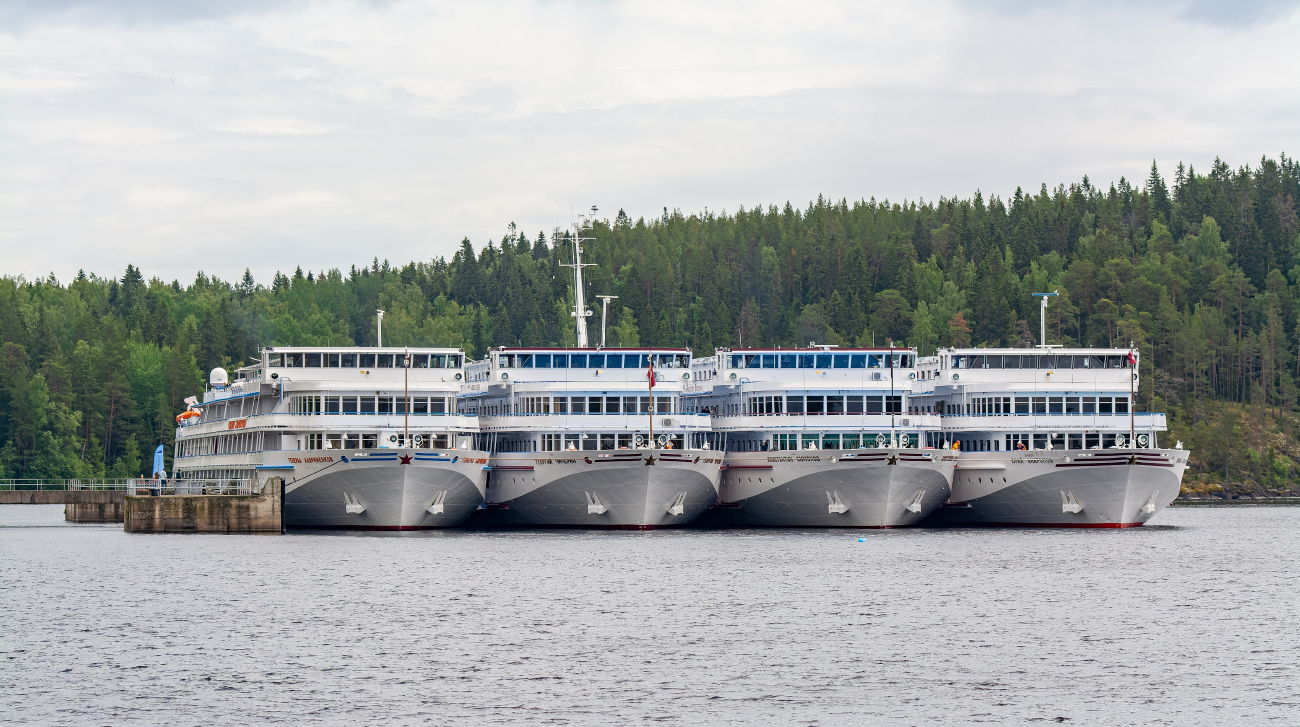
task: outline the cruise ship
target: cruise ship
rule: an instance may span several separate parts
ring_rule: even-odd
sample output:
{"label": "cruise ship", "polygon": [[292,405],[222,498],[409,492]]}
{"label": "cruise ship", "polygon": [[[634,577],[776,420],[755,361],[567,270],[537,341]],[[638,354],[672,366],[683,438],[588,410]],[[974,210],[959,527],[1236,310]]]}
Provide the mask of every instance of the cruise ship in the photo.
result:
{"label": "cruise ship", "polygon": [[1042,348],[1004,348],[947,349],[918,360],[918,389],[911,402],[914,411],[941,415],[944,435],[959,451],[950,500],[927,521],[927,525],[995,525],[1100,528],[1118,528],[1142,525],[1177,496],[1189,454],[1180,443],[1162,448],[1157,438],[1166,430],[1165,414],[1135,412],[1140,357],[1129,349]]}
{"label": "cruise ship", "polygon": [[941,447],[940,417],[912,406],[910,394],[917,378],[915,349],[842,348],[815,345],[805,349],[758,349],[720,350],[714,356],[693,360],[688,409],[712,414],[713,446],[726,451],[717,507],[707,515],[707,523],[718,525],[804,527],[898,527],[918,524],[948,499],[957,453]]}
{"label": "cruise ship", "polygon": [[254,481],[259,487],[278,477],[284,482],[284,519],[287,527],[371,530],[403,530],[458,526],[484,502],[488,454],[473,448],[474,418],[458,412],[455,405],[465,374],[464,350],[447,348],[274,347],[262,349],[260,361],[237,370],[232,381],[223,369],[213,370],[208,391],[178,418],[173,475],[178,488],[214,481]]}
{"label": "cruise ship", "polygon": [[[690,352],[683,349],[572,349],[504,348],[492,351],[488,359],[470,364],[460,406],[462,413],[479,418],[478,447],[491,452],[487,510],[474,522],[486,525],[563,526],[620,529],[647,529],[688,524],[716,501],[722,453],[711,448],[708,415],[683,411],[683,389],[690,376]],[[654,388],[647,373],[654,371]]]}

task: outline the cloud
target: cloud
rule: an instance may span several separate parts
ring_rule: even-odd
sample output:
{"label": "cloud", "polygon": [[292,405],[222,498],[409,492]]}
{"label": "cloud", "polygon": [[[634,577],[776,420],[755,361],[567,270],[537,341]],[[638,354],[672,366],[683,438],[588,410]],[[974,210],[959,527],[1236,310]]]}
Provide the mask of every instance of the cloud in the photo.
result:
{"label": "cloud", "polygon": [[343,267],[377,257],[401,261],[450,254],[463,236],[480,245],[514,221],[531,234],[568,222],[572,207],[654,216],[665,206],[694,212],[831,197],[894,199],[1010,192],[1089,176],[1098,181],[1145,175],[1153,155],[1167,169],[1181,159],[1202,166],[1218,155],[1238,165],[1276,154],[1300,137],[1300,59],[1292,49],[1300,23],[1294,4],[1258,3],[1237,14],[1251,22],[1214,21],[1217,6],[1090,4],[854,3],[514,2],[492,4],[304,2],[254,4],[57,3],[42,11],[26,4],[25,22],[0,28],[0,273],[38,275],[53,269],[64,279],[79,268],[115,275],[130,261],[166,279],[188,279],[198,267],[229,279],[248,267],[264,282],[277,269]]}

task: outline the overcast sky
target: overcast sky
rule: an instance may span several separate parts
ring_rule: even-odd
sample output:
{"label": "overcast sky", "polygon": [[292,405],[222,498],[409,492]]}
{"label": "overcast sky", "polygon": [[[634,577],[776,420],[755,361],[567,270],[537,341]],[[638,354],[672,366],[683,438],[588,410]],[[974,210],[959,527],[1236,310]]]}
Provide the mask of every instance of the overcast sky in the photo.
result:
{"label": "overcast sky", "polygon": [[621,207],[634,217],[784,203],[803,205],[818,196],[896,200],[1009,193],[1090,177],[1097,183],[1144,177],[1154,156],[1169,178],[1180,159],[1206,169],[1217,155],[1236,167],[1300,148],[1300,11],[1296,2],[1059,3],[1005,2],[487,2],[471,3],[128,0],[104,2],[0,0],[0,274],[70,278],[79,269],[118,277],[129,261],[151,276],[190,282],[198,268],[230,280],[248,267],[265,284],[276,270],[346,268],[377,256],[397,263],[451,254],[461,239],[499,239],[513,220],[532,237],[594,204],[611,218]]}

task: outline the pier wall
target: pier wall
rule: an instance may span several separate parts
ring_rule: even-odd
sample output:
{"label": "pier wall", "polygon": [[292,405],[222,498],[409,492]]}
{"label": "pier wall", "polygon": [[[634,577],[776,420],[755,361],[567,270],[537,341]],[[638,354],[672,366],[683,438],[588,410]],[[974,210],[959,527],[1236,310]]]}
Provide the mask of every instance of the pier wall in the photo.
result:
{"label": "pier wall", "polygon": [[282,529],[282,505],[279,481],[273,485],[269,483],[260,495],[196,495],[126,496],[124,506],[124,531],[137,533],[280,533]]}

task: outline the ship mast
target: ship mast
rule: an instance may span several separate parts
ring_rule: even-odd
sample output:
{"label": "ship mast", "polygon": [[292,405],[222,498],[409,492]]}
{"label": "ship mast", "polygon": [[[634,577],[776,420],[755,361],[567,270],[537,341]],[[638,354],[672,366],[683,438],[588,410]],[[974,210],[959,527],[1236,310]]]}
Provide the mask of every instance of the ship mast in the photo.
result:
{"label": "ship mast", "polygon": [[[592,315],[592,311],[587,311],[583,283],[582,268],[595,265],[581,263],[581,243],[591,241],[595,238],[581,236],[581,230],[592,222],[598,209],[594,204],[591,208],[590,215],[579,215],[579,221],[573,224],[574,235],[573,240],[573,263],[563,265],[575,269],[575,287],[574,310],[570,313],[576,320],[576,331],[577,349],[589,348],[586,318]],[[556,237],[560,236],[556,230]]]}

